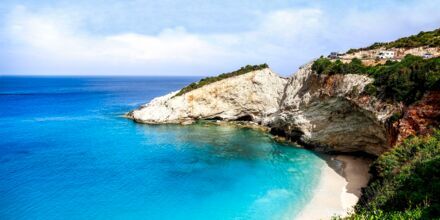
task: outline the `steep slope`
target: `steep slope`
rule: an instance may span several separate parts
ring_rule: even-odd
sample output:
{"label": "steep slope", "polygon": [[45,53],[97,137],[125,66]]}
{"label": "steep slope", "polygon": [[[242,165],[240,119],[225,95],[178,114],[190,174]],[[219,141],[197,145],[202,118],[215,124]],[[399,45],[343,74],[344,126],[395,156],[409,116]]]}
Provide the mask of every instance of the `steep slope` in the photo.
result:
{"label": "steep slope", "polygon": [[362,93],[366,85],[370,84],[374,80],[366,76],[353,74],[319,75],[313,72],[310,64],[300,69],[288,82],[280,106],[279,112],[270,124],[273,133],[284,135],[292,140],[316,147],[320,147],[327,151],[353,152],[360,151],[376,155],[386,150],[389,137],[387,130],[386,121],[394,112],[399,111],[400,107],[397,103],[388,103]]}
{"label": "steep slope", "polygon": [[327,151],[354,152],[361,151],[376,155],[386,150],[390,137],[387,132],[386,119],[401,108],[398,104],[387,103],[362,93],[366,85],[372,82],[372,79],[366,76],[353,74],[325,76],[316,74],[311,68],[311,64],[307,64],[289,79],[285,79],[278,76],[269,69],[258,70],[218,81],[193,90],[179,96],[175,96],[176,92],[154,99],[149,103],[126,115],[138,122],[154,124],[167,123],[190,123],[198,119],[235,120],[243,120],[252,121],[271,128],[272,133],[286,137],[291,140]]}
{"label": "steep slope", "polygon": [[[246,67],[228,74],[222,74],[218,77],[212,77],[190,85],[179,91],[155,99],[149,103],[126,115],[138,122],[155,124],[166,123],[190,123],[199,119],[232,120],[251,121],[270,128],[271,133],[282,136],[305,145],[326,151],[349,152],[364,152],[378,156],[409,136],[430,133],[434,127],[439,125],[440,117],[439,95],[440,87],[440,64],[439,29],[395,41],[351,51],[350,56],[358,52],[374,54],[378,49],[395,48],[405,50],[406,56],[398,59],[384,59],[372,66],[357,58],[350,60],[332,60],[322,57],[302,67],[288,79],[280,77],[271,71],[266,64]],[[431,58],[420,56],[432,51]]]}
{"label": "steep slope", "polygon": [[440,90],[435,90],[431,91],[424,95],[422,99],[416,103],[407,107],[404,111],[403,118],[397,121],[393,124],[393,129],[397,131],[396,140],[391,144],[398,144],[404,142],[402,141],[411,136],[422,135],[426,135],[432,133],[433,129],[440,126]]}
{"label": "steep slope", "polygon": [[[332,60],[322,57],[302,67],[288,79],[281,78],[267,68],[236,75],[207,84],[190,86],[190,90],[178,91],[158,98],[126,115],[140,123],[190,123],[199,119],[233,120],[252,121],[270,129],[271,133],[319,150],[341,152],[362,152],[379,156],[373,167],[373,178],[356,209],[356,213],[347,219],[401,219],[405,218],[420,219],[438,218],[440,211],[437,196],[438,187],[429,187],[430,181],[438,179],[439,143],[440,138],[438,128],[440,124],[440,34],[438,30],[400,39],[394,42],[377,44],[367,48],[356,49],[343,56],[340,60]],[[392,49],[397,53],[397,57],[377,61],[374,57],[382,49]]]}
{"label": "steep slope", "polygon": [[[417,35],[413,35],[406,37],[401,38],[394,41],[388,42],[377,42],[367,47],[355,49],[351,49],[346,52],[349,54],[353,54],[360,51],[375,51],[379,49],[383,50],[395,48],[408,50],[413,49],[419,50],[423,48],[435,49],[432,51],[439,51],[440,43],[440,28],[432,31],[422,32],[418,33]],[[418,55],[417,51],[413,51],[408,54]],[[419,54],[422,55],[424,54]]]}
{"label": "steep slope", "polygon": [[440,192],[440,130],[434,130],[430,136],[412,137],[407,139],[390,151],[383,154],[374,162],[371,168],[374,177],[370,182],[369,186],[365,188],[359,204],[356,207],[356,214],[351,215],[346,219],[439,219],[440,213],[440,200],[438,196]]}

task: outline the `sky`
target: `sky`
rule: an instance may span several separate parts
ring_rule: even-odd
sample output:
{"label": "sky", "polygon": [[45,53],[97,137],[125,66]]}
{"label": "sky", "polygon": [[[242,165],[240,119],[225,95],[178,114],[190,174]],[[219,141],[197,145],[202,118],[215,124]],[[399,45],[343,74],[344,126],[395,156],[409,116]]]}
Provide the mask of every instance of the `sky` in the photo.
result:
{"label": "sky", "polygon": [[349,1],[341,0],[329,1],[309,0],[305,1],[271,0],[173,0],[118,0],[0,0],[0,75],[153,75],[158,76],[175,75],[216,75],[220,73],[232,71],[248,64],[266,63],[276,72],[281,75],[291,75],[303,64],[319,56],[335,51],[343,52],[351,48],[367,46],[375,42],[389,41],[423,31],[433,30],[440,27],[440,0],[389,0]]}

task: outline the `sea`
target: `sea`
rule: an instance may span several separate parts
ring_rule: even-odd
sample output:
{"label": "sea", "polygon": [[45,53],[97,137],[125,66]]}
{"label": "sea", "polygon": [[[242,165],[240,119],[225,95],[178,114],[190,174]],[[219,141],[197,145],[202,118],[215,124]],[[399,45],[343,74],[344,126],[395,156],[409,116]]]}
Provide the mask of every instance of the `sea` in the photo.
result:
{"label": "sea", "polygon": [[0,76],[0,220],[39,219],[159,219],[223,220],[234,219],[293,219],[311,199],[320,179],[321,170],[325,162],[320,156],[308,150],[295,146],[277,142],[270,135],[256,130],[226,126],[220,126],[202,122],[191,125],[151,125],[139,124],[123,117],[123,114],[157,97],[179,89],[192,82],[200,79],[196,77],[58,77]]}

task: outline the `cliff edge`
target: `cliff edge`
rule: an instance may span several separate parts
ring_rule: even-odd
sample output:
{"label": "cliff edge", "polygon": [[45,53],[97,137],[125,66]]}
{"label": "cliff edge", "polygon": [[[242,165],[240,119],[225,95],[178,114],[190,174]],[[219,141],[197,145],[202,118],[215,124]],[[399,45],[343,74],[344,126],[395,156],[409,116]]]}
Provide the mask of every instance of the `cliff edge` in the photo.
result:
{"label": "cliff edge", "polygon": [[138,122],[152,124],[175,123],[187,124],[199,119],[232,120],[239,120],[254,121],[260,123],[269,116],[277,112],[280,104],[280,100],[284,91],[287,79],[281,77],[274,73],[268,68],[252,71],[244,74],[223,79],[185,93],[181,95],[177,95],[179,91],[154,99],[149,103],[127,114],[131,118]]}
{"label": "cliff edge", "polygon": [[440,106],[439,102],[440,86],[440,28],[387,43],[377,43],[365,48],[351,49],[345,54],[333,52],[327,58],[322,57],[301,67],[297,72],[287,79],[277,75],[265,64],[243,67],[237,71],[203,79],[180,90],[158,98],[125,115],[138,122],[153,124],[173,123],[188,124],[200,119],[234,121],[249,121],[269,128],[271,133],[319,150],[343,152],[363,152],[378,156],[411,135],[427,135],[440,125]]}
{"label": "cliff edge", "polygon": [[367,95],[363,95],[364,87],[374,80],[367,76],[354,74],[340,75],[336,74],[329,76],[316,74],[311,68],[310,62],[288,79],[282,78],[267,68],[220,80],[177,96],[178,91],[159,97],[131,112],[126,116],[140,123],[156,124],[173,123],[187,124],[202,119],[251,121],[270,128],[272,133],[286,137],[291,140],[322,149],[326,151],[353,152],[361,151],[376,155],[386,150],[390,138],[387,132],[386,119],[401,108],[397,103],[387,103]]}

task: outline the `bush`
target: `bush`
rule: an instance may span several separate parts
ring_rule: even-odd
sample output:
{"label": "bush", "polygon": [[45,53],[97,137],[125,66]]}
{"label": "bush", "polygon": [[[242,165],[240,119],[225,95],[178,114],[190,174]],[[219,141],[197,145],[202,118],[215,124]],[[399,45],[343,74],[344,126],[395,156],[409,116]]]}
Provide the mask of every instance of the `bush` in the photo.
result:
{"label": "bush", "polygon": [[423,58],[411,55],[407,55],[400,62],[392,61],[387,61],[385,64],[373,66],[364,66],[359,59],[354,59],[349,63],[343,63],[338,60],[332,63],[329,59],[321,57],[312,64],[312,70],[319,74],[366,74],[374,78],[374,82],[366,87],[364,91],[368,94],[377,96],[378,98],[404,102],[406,104],[410,104],[419,99],[429,90],[440,89],[440,58],[423,59]]}
{"label": "bush", "polygon": [[[409,219],[411,220],[420,219],[423,217],[423,213],[421,208],[414,208],[416,209],[411,209],[403,211],[398,211],[386,212],[380,209],[373,209],[370,211],[363,211],[359,213],[354,214],[344,219],[353,220],[402,220]],[[333,219],[342,219],[337,217]]]}
{"label": "bush", "polygon": [[432,136],[422,137],[413,137],[406,140],[400,145],[380,156],[371,166],[371,171],[375,177],[364,191],[359,204],[356,207],[356,213],[346,219],[434,219],[440,217],[440,183],[440,130],[435,130]]}
{"label": "bush", "polygon": [[389,119],[388,117],[388,122],[392,124],[393,123],[397,121],[403,117],[402,113],[398,112],[394,113]]}
{"label": "bush", "polygon": [[430,47],[440,47],[440,29],[437,29],[432,31],[424,32],[423,31],[416,35],[411,36],[398,39],[398,40],[387,43],[383,43],[379,42],[373,44],[365,48],[353,49],[348,50],[347,53],[353,53],[364,50],[368,50],[377,49],[381,47],[385,47],[386,49],[395,48],[412,48],[425,46]]}
{"label": "bush", "polygon": [[359,59],[355,58],[354,57],[350,63],[342,63],[339,59],[334,62],[333,62],[328,59],[321,56],[320,58],[315,61],[312,65],[312,70],[313,70],[319,74],[326,74],[330,75],[335,74],[361,74],[365,73],[366,68],[365,67]]}
{"label": "bush", "polygon": [[321,56],[319,59],[315,60],[313,64],[312,65],[312,70],[313,70],[319,74],[323,73],[326,70],[332,65],[332,62],[328,59]]}

